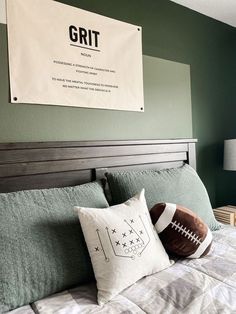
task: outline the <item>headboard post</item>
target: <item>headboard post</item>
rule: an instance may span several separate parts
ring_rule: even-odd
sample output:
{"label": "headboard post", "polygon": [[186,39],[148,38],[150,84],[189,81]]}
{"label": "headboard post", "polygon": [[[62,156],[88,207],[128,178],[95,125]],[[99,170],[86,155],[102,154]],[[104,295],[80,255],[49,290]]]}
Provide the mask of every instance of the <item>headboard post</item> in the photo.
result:
{"label": "headboard post", "polygon": [[195,143],[189,143],[188,146],[188,162],[190,166],[196,170],[196,149],[195,145],[196,147]]}

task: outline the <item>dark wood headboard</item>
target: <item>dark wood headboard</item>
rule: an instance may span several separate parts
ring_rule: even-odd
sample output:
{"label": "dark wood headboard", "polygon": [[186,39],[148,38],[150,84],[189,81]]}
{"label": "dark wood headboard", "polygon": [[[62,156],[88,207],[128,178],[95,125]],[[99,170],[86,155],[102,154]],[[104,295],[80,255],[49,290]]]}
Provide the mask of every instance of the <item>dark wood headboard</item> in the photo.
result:
{"label": "dark wood headboard", "polygon": [[156,168],[160,169],[180,166],[185,162],[196,168],[195,143],[198,141],[194,139],[173,139],[169,140],[138,140],[116,141],[92,141],[70,142],[44,142],[22,143],[4,143],[0,144],[0,192],[8,192],[29,189],[70,186],[89,182],[101,177],[105,171],[117,169],[139,169]]}

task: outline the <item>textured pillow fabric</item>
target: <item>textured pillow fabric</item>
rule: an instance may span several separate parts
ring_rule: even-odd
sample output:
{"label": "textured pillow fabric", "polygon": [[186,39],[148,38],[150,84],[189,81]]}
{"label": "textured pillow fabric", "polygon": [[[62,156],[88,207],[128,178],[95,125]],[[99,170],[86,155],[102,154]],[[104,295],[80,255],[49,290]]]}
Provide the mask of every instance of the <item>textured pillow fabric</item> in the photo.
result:
{"label": "textured pillow fabric", "polygon": [[110,300],[123,290],[143,277],[154,273],[169,267],[171,263],[151,222],[150,216],[147,208],[143,190],[140,194],[130,199],[122,204],[103,209],[86,208],[76,207],[75,209],[78,213],[80,221],[92,262],[98,289],[98,304],[102,305]]}
{"label": "textured pillow fabric", "polygon": [[208,227],[197,215],[190,210],[182,206],[169,203],[157,203],[150,211],[152,221],[166,250],[170,253],[178,256],[192,258],[199,258],[205,256],[209,252],[212,242],[212,234]]}
{"label": "textured pillow fabric", "polygon": [[194,169],[187,164],[181,167],[161,170],[128,171],[120,171],[108,173],[107,178],[111,192],[113,203],[115,204],[123,202],[142,189],[145,188],[148,208],[151,209],[156,204],[162,202],[180,204],[185,207],[190,208],[209,226],[211,230],[216,230],[220,228],[220,224],[215,219],[208,195],[205,187]]}
{"label": "textured pillow fabric", "polygon": [[86,281],[94,277],[91,263],[80,225],[76,214],[73,210],[73,206],[77,204],[84,206],[100,207],[104,208],[108,205],[101,186],[99,183],[95,182],[73,187],[26,191],[0,194],[0,313],[29,303],[56,292]]}

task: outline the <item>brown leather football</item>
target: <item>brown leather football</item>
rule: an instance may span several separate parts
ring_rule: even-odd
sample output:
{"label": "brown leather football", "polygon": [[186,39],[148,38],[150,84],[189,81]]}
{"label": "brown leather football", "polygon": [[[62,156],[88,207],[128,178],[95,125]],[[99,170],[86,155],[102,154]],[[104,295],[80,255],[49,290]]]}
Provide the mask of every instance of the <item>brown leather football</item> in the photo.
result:
{"label": "brown leather football", "polygon": [[159,203],[154,205],[150,211],[152,221],[166,250],[170,253],[178,256],[192,258],[197,258],[205,256],[209,252],[212,241],[212,234],[208,227],[202,220],[202,219],[189,209],[182,206],[170,203]]}

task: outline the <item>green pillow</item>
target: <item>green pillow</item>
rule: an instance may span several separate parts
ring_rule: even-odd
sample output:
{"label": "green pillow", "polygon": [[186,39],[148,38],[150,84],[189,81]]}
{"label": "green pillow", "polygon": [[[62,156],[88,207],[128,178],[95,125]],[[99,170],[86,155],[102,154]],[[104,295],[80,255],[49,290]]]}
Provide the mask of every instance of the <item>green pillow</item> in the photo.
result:
{"label": "green pillow", "polygon": [[72,187],[38,190],[34,190],[0,194],[0,313],[27,304],[56,292],[90,280],[94,277],[89,256],[77,215],[73,210],[73,206],[93,207],[102,208],[109,207],[102,188],[98,181],[78,186]]}
{"label": "green pillow", "polygon": [[128,171],[120,171],[108,173],[107,178],[112,197],[112,200],[114,204],[122,203],[137,193],[139,193],[144,187],[148,208],[150,209],[157,203],[163,202],[179,204],[185,207],[189,208],[202,218],[212,231],[220,228],[220,226],[214,217],[208,194],[201,180],[194,169],[187,164],[186,163],[183,167],[160,170]]}

